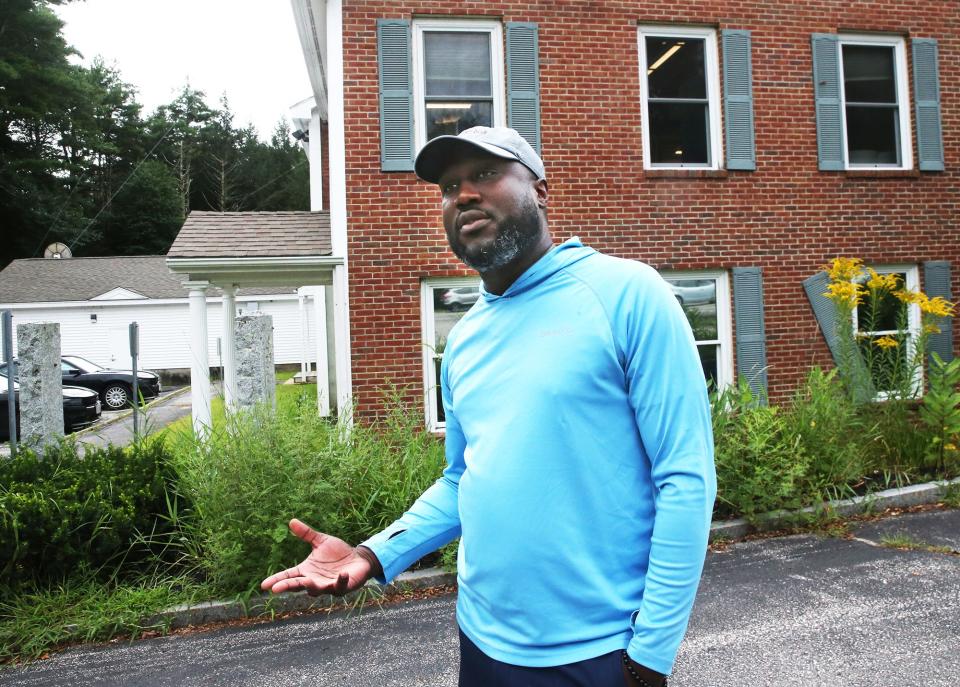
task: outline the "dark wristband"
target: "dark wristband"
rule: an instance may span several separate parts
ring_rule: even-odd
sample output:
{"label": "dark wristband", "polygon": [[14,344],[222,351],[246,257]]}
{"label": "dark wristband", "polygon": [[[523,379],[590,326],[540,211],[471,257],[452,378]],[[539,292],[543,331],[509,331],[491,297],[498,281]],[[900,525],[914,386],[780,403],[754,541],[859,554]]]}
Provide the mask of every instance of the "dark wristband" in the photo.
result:
{"label": "dark wristband", "polygon": [[[622,662],[628,674],[638,683],[639,687],[667,687],[667,680],[666,676],[645,667],[631,659],[626,650],[622,650]],[[640,675],[642,671],[645,675]]]}

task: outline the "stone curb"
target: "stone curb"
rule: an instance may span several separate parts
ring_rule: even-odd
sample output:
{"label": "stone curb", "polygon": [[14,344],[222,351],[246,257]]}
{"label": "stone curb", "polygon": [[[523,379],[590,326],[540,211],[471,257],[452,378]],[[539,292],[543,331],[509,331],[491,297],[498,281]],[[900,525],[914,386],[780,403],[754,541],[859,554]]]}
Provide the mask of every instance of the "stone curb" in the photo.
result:
{"label": "stone curb", "polygon": [[[410,591],[456,584],[456,573],[448,573],[436,567],[401,574],[392,584],[384,585],[370,581],[364,588],[341,597],[326,595],[311,597],[305,594],[263,595],[252,597],[247,601],[214,601],[173,607],[151,617],[143,623],[147,627],[169,623],[170,629],[297,611],[322,610],[336,611],[351,608],[362,594],[369,594],[376,598],[388,597]],[[711,525],[710,541],[740,539],[753,531],[771,530],[788,525],[794,525],[805,518],[827,515],[844,517],[896,507],[909,507],[938,501],[949,485],[960,485],[960,477],[946,482],[934,482],[887,490],[863,496],[829,502],[795,511],[778,511],[760,516],[755,526],[742,519],[716,522]]]}
{"label": "stone curb", "polygon": [[295,611],[324,610],[332,611],[350,609],[364,594],[370,598],[384,598],[412,591],[456,584],[456,573],[446,572],[438,568],[430,568],[400,574],[391,584],[385,585],[369,581],[363,589],[352,592],[342,597],[323,595],[314,597],[304,594],[287,594],[279,595],[263,594],[251,597],[248,601],[215,601],[196,604],[175,606],[146,619],[143,624],[147,627],[168,623],[170,629],[270,615]]}
{"label": "stone curb", "polygon": [[795,525],[812,517],[830,516],[837,517],[848,517],[874,511],[881,511],[888,508],[901,508],[937,502],[946,490],[947,485],[960,485],[960,477],[944,482],[933,482],[886,490],[852,498],[828,502],[794,511],[777,511],[759,516],[756,523],[751,525],[745,518],[712,523],[710,533],[710,541],[738,539],[756,531],[768,531],[791,525]]}
{"label": "stone curb", "polygon": [[[80,438],[88,434],[94,434],[105,428],[118,423],[130,417],[133,413],[132,407],[115,416],[106,421],[102,421],[84,429],[74,433],[70,436]],[[154,407],[162,405],[189,392],[191,387],[188,385],[174,391],[161,398],[157,398],[141,407],[141,412],[145,412]]]}

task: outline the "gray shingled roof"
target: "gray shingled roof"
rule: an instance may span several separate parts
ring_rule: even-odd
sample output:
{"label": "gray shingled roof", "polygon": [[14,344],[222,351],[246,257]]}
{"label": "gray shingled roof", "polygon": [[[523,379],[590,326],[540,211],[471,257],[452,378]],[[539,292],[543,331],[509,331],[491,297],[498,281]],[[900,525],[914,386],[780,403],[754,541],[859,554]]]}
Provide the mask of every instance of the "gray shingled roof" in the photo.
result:
{"label": "gray shingled roof", "polygon": [[[125,257],[96,257],[60,259],[16,259],[0,272],[0,303],[64,302],[88,300],[119,287],[133,291],[152,299],[169,298],[187,298],[187,291],[181,284],[181,278],[168,269],[165,256],[129,256]],[[289,288],[239,289],[238,295],[262,295],[295,292]],[[212,296],[220,295],[219,290],[211,288],[208,293]]]}
{"label": "gray shingled roof", "polygon": [[223,213],[193,211],[189,215],[167,255],[173,258],[201,258],[326,256],[332,253],[328,212],[291,211],[287,212],[227,212]]}

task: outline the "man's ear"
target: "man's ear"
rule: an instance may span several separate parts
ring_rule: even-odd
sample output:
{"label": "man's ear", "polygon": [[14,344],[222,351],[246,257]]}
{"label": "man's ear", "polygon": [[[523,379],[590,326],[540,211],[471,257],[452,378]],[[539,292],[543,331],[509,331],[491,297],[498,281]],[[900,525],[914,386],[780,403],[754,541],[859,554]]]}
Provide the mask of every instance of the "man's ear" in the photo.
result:
{"label": "man's ear", "polygon": [[547,181],[543,179],[535,181],[534,188],[537,198],[538,208],[546,209],[548,202],[548,190]]}

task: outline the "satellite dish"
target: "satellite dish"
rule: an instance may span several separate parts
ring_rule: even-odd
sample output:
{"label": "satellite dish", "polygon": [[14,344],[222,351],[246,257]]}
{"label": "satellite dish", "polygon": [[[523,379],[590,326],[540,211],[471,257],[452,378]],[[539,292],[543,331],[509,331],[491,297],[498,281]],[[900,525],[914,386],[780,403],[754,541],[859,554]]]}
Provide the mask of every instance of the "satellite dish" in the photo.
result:
{"label": "satellite dish", "polygon": [[57,242],[49,245],[44,252],[44,258],[59,259],[72,258],[72,251],[65,243]]}

